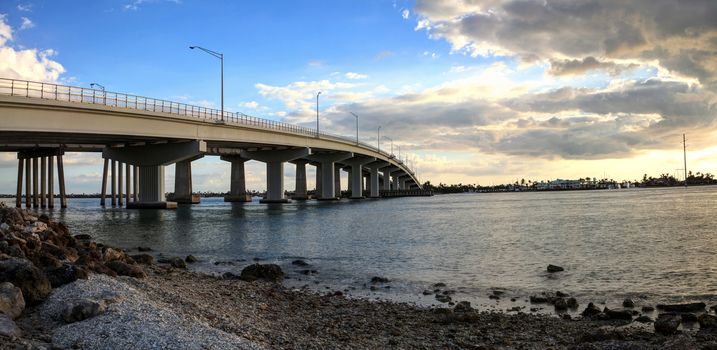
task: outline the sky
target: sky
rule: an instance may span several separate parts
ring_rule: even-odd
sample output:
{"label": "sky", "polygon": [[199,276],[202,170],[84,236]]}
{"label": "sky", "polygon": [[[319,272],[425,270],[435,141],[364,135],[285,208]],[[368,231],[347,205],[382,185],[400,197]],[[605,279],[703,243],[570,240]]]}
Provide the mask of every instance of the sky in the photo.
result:
{"label": "sky", "polygon": [[[355,120],[351,113],[359,114],[361,141],[377,143],[377,127],[381,126],[381,148],[408,156],[422,181],[491,185],[524,179],[541,180],[590,177],[635,180],[643,175],[676,174],[682,167],[682,133],[687,134],[688,170],[717,173],[717,146],[714,142],[717,105],[717,2],[710,0],[495,0],[229,1],[147,0],[77,1],[3,0],[0,4],[0,77],[52,82],[85,87],[97,82],[109,90],[216,108],[220,107],[219,60],[188,46],[197,45],[225,54],[225,109],[311,127],[315,125],[315,95],[320,90],[321,130],[348,136],[355,135]],[[99,191],[102,166],[99,154],[67,154],[67,191],[91,193]],[[227,191],[229,187],[229,164],[210,156],[195,163],[193,183],[196,191]],[[0,152],[0,193],[12,193],[15,187],[16,155]],[[247,163],[247,188],[265,190],[265,168],[260,162]],[[293,167],[287,164],[286,189],[293,189]],[[167,189],[173,187],[173,166],[167,168]],[[309,187],[313,187],[313,168],[309,167]]]}

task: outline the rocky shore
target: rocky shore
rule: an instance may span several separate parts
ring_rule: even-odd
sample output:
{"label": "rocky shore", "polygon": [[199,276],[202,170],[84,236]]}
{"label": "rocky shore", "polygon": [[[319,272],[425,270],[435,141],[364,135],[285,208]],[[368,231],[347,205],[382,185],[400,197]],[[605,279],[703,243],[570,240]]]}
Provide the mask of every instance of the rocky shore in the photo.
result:
{"label": "rocky shore", "polygon": [[341,290],[321,294],[303,289],[290,289],[282,285],[283,271],[273,264],[252,264],[238,275],[211,276],[186,270],[193,257],[156,259],[145,252],[128,252],[93,242],[89,237],[74,237],[64,225],[22,210],[0,207],[0,349],[65,349],[69,348],[96,349],[136,348],[141,349],[357,349],[396,348],[425,349],[717,349],[717,320],[706,304],[656,305],[658,317],[650,318],[630,300],[625,300],[622,308],[612,310],[556,293],[545,293],[531,297],[531,303],[560,310],[576,308],[578,317],[477,311],[467,302],[452,300],[433,308],[347,297]]}

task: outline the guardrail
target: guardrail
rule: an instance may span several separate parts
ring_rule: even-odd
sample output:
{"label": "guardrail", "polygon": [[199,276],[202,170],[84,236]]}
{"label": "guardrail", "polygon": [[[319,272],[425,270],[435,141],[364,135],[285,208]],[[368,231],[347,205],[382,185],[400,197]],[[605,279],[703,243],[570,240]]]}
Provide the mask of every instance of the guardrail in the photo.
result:
{"label": "guardrail", "polygon": [[[224,111],[223,116],[220,110],[159,99],[96,89],[14,79],[0,78],[0,94],[14,96],[99,105],[162,113],[194,118],[208,122],[215,123],[222,120],[226,123],[264,129],[275,130],[295,134],[354,144],[382,155],[388,158],[395,159],[393,154],[380,150],[376,147],[350,138],[323,132],[317,133],[315,129],[252,116],[239,112]],[[399,166],[405,171],[415,176],[408,166],[398,159]]]}

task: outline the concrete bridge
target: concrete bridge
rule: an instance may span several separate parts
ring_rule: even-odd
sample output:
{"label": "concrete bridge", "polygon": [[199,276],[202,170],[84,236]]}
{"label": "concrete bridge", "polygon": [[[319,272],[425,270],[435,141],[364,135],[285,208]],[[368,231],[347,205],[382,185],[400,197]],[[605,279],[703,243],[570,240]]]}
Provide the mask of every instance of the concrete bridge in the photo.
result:
{"label": "concrete bridge", "polygon": [[[285,196],[284,167],[288,161],[296,165],[296,181],[293,199],[309,199],[306,181],[306,165],[316,166],[316,200],[337,200],[340,196],[340,170],[348,171],[350,198],[364,198],[364,190],[369,197],[378,197],[387,191],[413,193],[422,187],[415,174],[404,161],[384,151],[354,139],[318,132],[312,129],[246,115],[151,98],[84,88],[0,78],[0,151],[18,153],[17,207],[21,205],[24,174],[26,206],[42,207],[54,205],[54,164],[57,164],[61,206],[66,206],[62,157],[65,152],[101,152],[104,159],[101,205],[105,205],[105,197],[110,195],[113,206],[126,204],[128,208],[167,208],[176,204],[165,199],[164,167],[176,163],[174,201],[179,202],[192,202],[191,162],[205,156],[217,156],[231,164],[231,185],[225,201],[250,201],[245,184],[244,163],[250,159],[266,163],[266,197],[261,201],[267,203],[285,203],[291,200]],[[107,194],[108,181],[111,194]]]}

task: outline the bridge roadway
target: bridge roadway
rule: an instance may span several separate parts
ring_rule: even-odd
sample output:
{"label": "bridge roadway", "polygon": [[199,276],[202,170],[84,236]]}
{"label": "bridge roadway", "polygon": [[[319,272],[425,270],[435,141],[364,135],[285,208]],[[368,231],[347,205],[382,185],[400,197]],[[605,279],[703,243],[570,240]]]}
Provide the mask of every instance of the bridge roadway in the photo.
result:
{"label": "bridge roadway", "polygon": [[348,170],[351,198],[363,198],[365,186],[370,197],[379,197],[380,191],[420,190],[421,186],[415,174],[406,163],[391,154],[357,140],[324,133],[317,133],[314,129],[253,117],[240,113],[226,112],[174,102],[100,90],[0,78],[0,151],[18,153],[17,206],[21,205],[24,174],[26,206],[53,206],[54,160],[57,160],[61,205],[65,207],[63,152],[101,152],[104,159],[101,204],[105,204],[109,177],[112,204],[122,205],[124,199],[128,207],[171,207],[174,203],[165,201],[164,166],[176,163],[175,202],[192,202],[191,162],[204,156],[218,156],[231,163],[231,186],[225,201],[250,201],[245,185],[244,162],[254,160],[266,163],[267,193],[263,203],[286,203],[284,184],[284,166],[287,161],[296,165],[296,184],[293,199],[308,199],[306,184],[306,164],[317,167],[316,198],[322,200],[334,200],[340,197],[340,170]]}

